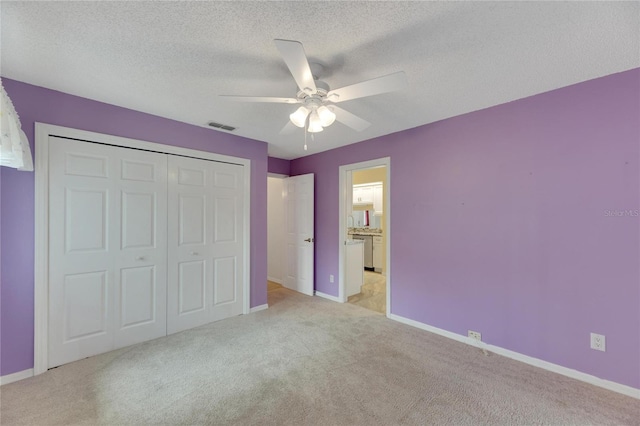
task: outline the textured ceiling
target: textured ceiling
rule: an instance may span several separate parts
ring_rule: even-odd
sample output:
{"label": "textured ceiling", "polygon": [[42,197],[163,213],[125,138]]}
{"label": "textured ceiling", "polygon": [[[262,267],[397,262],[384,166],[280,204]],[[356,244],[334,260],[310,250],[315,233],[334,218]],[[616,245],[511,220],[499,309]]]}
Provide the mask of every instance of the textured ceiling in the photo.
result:
{"label": "textured ceiling", "polygon": [[[384,135],[583,81],[640,66],[640,3],[632,2],[147,2],[0,2],[1,23],[1,74],[5,77],[201,126],[212,120],[238,128],[234,134],[268,142],[270,155],[290,159]],[[409,84],[405,90],[344,102],[339,105],[373,124],[359,133],[337,122],[315,137],[307,152],[303,151],[304,130],[283,137],[279,132],[297,106],[282,104],[246,104],[223,100],[219,94],[295,97],[297,88],[274,44],[275,37],[301,41],[309,58],[327,67],[322,77],[333,89],[402,70],[406,72]]]}

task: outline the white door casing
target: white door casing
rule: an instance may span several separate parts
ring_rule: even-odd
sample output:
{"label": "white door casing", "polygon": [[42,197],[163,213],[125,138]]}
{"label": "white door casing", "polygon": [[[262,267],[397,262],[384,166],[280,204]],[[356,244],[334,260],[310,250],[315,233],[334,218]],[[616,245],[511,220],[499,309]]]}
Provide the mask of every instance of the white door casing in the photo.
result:
{"label": "white door casing", "polygon": [[390,249],[392,228],[391,230],[391,205],[390,201],[391,185],[391,161],[389,156],[383,158],[339,166],[339,192],[340,196],[339,201],[339,240],[339,264],[338,301],[344,303],[347,301],[345,283],[346,285],[345,250],[345,246],[344,241],[347,237],[349,222],[348,218],[352,210],[352,192],[353,190],[351,173],[356,170],[364,169],[382,166],[386,167],[386,184],[387,190],[383,191],[383,200],[385,220],[384,227],[384,231],[386,238],[386,246],[382,249],[386,251],[386,261],[383,267],[383,271],[386,277],[386,285],[387,305],[386,312],[387,318],[391,313],[391,303],[392,299],[391,286],[391,256]]}
{"label": "white door casing", "polygon": [[49,218],[50,224],[49,361],[47,366],[52,367],[117,348],[166,335],[166,198],[167,190],[166,155],[138,151],[51,137]]}
{"label": "white door casing", "polygon": [[307,174],[284,179],[284,191],[286,219],[286,257],[284,286],[307,295],[314,295],[314,174]]}
{"label": "white door casing", "polygon": [[243,230],[239,220],[242,209],[243,166],[231,164],[219,163],[198,159],[170,156],[169,162],[169,276],[167,330],[169,334],[242,313],[242,288],[239,281],[242,277],[243,266],[242,253]]}

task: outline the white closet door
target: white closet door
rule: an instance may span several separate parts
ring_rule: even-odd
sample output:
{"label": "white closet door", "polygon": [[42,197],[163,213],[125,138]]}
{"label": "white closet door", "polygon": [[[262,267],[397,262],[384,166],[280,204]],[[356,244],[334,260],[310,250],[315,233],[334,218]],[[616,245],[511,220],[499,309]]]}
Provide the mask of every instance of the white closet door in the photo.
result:
{"label": "white closet door", "polygon": [[173,333],[242,313],[243,268],[243,166],[182,157],[170,156],[169,161],[169,207],[168,211],[169,247],[168,275],[169,279],[167,325],[167,333]]}
{"label": "white closet door", "polygon": [[210,196],[212,201],[213,214],[212,225],[209,229],[209,236],[211,243],[211,252],[212,274],[210,280],[211,291],[209,301],[211,309],[210,314],[210,321],[215,321],[242,314],[243,308],[244,259],[243,246],[244,237],[243,233],[244,225],[243,221],[244,213],[244,179],[243,166],[224,163],[214,163]]}
{"label": "white closet door", "polygon": [[167,188],[166,155],[50,137],[49,240],[49,368],[123,346],[166,335],[166,194]]}
{"label": "white closet door", "polygon": [[118,193],[117,208],[120,222],[118,227],[120,232],[118,256],[115,263],[116,269],[116,281],[114,307],[116,320],[115,337],[115,349],[166,335],[167,256],[167,155],[136,150],[115,148],[119,155],[115,184]]}
{"label": "white closet door", "polygon": [[114,285],[113,262],[118,247],[112,243],[118,238],[117,228],[110,220],[117,214],[112,187],[112,182],[116,159],[103,146],[51,137],[49,167],[50,171],[49,212],[50,245],[49,314],[49,368],[113,349],[114,332],[113,321]]}

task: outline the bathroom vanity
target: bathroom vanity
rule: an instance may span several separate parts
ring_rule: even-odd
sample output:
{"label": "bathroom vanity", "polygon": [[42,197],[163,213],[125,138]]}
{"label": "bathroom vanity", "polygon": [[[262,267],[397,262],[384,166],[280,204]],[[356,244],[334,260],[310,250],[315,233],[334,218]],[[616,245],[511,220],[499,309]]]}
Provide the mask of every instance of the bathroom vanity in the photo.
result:
{"label": "bathroom vanity", "polygon": [[353,295],[361,292],[361,287],[364,282],[364,240],[349,239],[345,241],[345,276],[346,282],[345,289],[347,298]]}
{"label": "bathroom vanity", "polygon": [[373,259],[373,235],[368,235],[354,234],[352,236],[354,240],[358,240],[363,242],[364,250],[364,269],[370,270],[374,270]]}
{"label": "bathroom vanity", "polygon": [[363,241],[364,247],[364,269],[381,273],[383,270],[383,265],[384,259],[383,254],[384,248],[383,241],[382,230],[378,228],[349,228],[348,234],[348,238],[352,238],[355,240],[359,240]]}

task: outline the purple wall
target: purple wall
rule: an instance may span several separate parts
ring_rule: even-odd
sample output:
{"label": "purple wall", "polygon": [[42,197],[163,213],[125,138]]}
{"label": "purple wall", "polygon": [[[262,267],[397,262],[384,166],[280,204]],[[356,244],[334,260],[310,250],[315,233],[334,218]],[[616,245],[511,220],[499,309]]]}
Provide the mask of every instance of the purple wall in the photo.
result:
{"label": "purple wall", "polygon": [[[266,292],[267,262],[265,254],[266,250],[267,186],[267,147],[265,143],[207,129],[38,87],[3,78],[3,84],[21,118],[22,127],[34,147],[34,121],[142,140],[251,159],[251,273],[251,307],[267,303]],[[1,213],[0,218],[2,230],[0,245],[1,258],[0,375],[6,375],[33,367],[34,207],[34,174],[1,167],[0,174]]]}
{"label": "purple wall", "polygon": [[[640,325],[639,218],[635,215],[640,206],[639,164],[640,126],[640,69],[635,69],[379,138],[291,161],[291,175],[315,173],[316,185],[315,202],[325,214],[316,214],[316,290],[337,296],[337,283],[329,284],[329,274],[338,275],[338,166],[387,156],[391,157],[391,313],[466,336],[468,329],[480,331],[484,342],[640,389]],[[607,353],[589,349],[589,332],[607,335]],[[632,216],[615,216],[624,210],[632,210]]]}
{"label": "purple wall", "polygon": [[268,173],[272,173],[286,175],[290,175],[290,160],[287,160],[274,157],[268,157]]}

